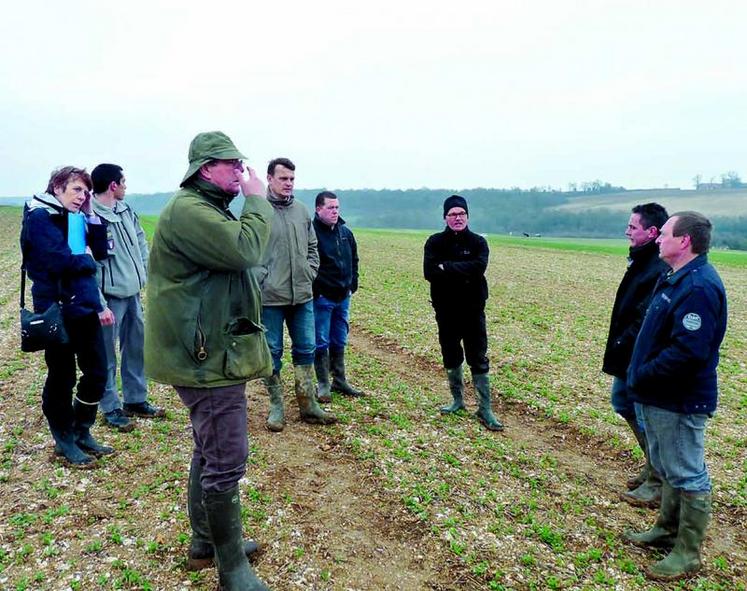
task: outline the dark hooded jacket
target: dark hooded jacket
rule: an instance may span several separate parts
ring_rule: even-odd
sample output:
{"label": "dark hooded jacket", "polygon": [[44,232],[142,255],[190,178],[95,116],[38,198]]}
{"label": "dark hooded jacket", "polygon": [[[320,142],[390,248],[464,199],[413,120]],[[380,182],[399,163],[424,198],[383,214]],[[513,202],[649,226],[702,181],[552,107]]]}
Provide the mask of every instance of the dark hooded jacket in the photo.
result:
{"label": "dark hooded jacket", "polygon": [[658,278],[668,270],[667,265],[659,259],[658,245],[653,240],[643,245],[630,248],[627,270],[618,288],[612,311],[608,337],[604,355],[603,372],[625,380],[625,378],[634,344]]}
{"label": "dark hooded jacket", "polygon": [[[61,302],[64,318],[76,318],[103,311],[96,281],[96,263],[90,254],[73,254],[68,244],[68,212],[54,196],[45,193],[33,197],[25,206],[20,242],[27,274],[33,283],[31,290],[35,312],[42,312],[55,302]],[[106,225],[102,219],[100,224],[86,223],[86,242],[97,261],[105,258],[107,253]]]}

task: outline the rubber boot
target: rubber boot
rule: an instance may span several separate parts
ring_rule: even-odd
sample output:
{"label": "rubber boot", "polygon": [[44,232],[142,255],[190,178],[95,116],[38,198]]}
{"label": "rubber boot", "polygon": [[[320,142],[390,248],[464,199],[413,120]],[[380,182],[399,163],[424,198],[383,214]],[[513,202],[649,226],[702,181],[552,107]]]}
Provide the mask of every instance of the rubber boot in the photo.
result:
{"label": "rubber boot", "polygon": [[357,397],[364,396],[363,392],[355,388],[346,381],[346,373],[344,357],[344,349],[329,349],[330,361],[330,373],[332,377],[331,390],[346,396]]}
{"label": "rubber boot", "polygon": [[652,565],[646,570],[646,574],[649,578],[661,581],[673,581],[688,577],[702,568],[701,549],[711,514],[711,493],[693,493],[680,491],[680,502],[679,526],[674,547],[668,556]]}
{"label": "rubber boot", "polygon": [[75,436],[72,430],[62,430],[50,427],[50,431],[55,441],[55,454],[62,456],[71,464],[75,466],[86,466],[92,464],[96,459],[88,455],[82,450],[78,446],[75,441]]}
{"label": "rubber boot", "polygon": [[[623,417],[628,424],[646,458],[648,457],[647,444],[645,434],[639,425],[636,416],[632,417]],[[648,479],[650,470],[650,465],[647,460],[646,462],[641,468],[639,474],[627,480],[626,483],[628,490],[632,490],[637,488],[643,484]]]}
{"label": "rubber boot", "polygon": [[620,499],[636,507],[656,508],[660,506],[661,494],[662,479],[650,463],[647,447],[645,432],[641,430],[635,417],[625,418],[628,423],[646,457],[646,465],[643,472],[646,472],[646,478],[639,486],[632,490],[620,493]]}
{"label": "rubber boot", "polygon": [[95,421],[98,408],[98,404],[89,404],[83,403],[76,399],[73,404],[74,416],[74,430],[76,443],[81,450],[97,457],[114,453],[114,448],[98,443],[92,435],[90,430]]}
{"label": "rubber boot", "polygon": [[494,416],[491,406],[491,396],[489,378],[488,373],[474,375],[473,373],[472,377],[477,395],[479,400],[478,410],[475,415],[488,430],[495,431],[502,431],[504,428],[503,424]]}
{"label": "rubber boot", "polygon": [[244,550],[241,517],[241,509],[238,484],[227,491],[218,493],[204,493],[203,500],[210,536],[214,545],[219,578],[219,590],[224,591],[270,591],[258,578],[248,563]]}
{"label": "rubber boot", "polygon": [[[188,483],[188,509],[192,533],[186,568],[189,571],[198,571],[212,566],[214,562],[214,547],[210,538],[210,531],[208,526],[207,517],[203,503],[203,491],[200,481],[202,466],[194,462],[191,465]],[[258,544],[252,540],[243,540],[244,554],[251,560],[252,556],[257,554],[260,549]]]}
{"label": "rubber boot", "polygon": [[273,373],[270,377],[263,379],[268,392],[270,404],[270,408],[266,424],[267,429],[274,432],[281,432],[285,425],[284,413],[283,394],[282,385],[279,374]]}
{"label": "rubber boot", "polygon": [[657,519],[653,527],[643,532],[637,533],[628,530],[624,532],[624,538],[636,545],[644,547],[651,546],[651,547],[670,548],[674,547],[679,526],[680,514],[680,491],[671,487],[664,479],[661,488],[661,503]]}
{"label": "rubber boot", "polygon": [[444,414],[448,414],[456,412],[460,410],[465,410],[463,399],[464,386],[463,377],[463,370],[461,365],[451,369],[446,369],[447,377],[449,386],[453,400],[452,404],[440,407],[440,412]]}
{"label": "rubber boot", "polygon": [[321,409],[318,404],[313,381],[313,370],[312,365],[294,365],[295,381],[295,393],[299,408],[301,419],[305,422],[313,424],[334,424],[337,420],[336,416]]}
{"label": "rubber boot", "polygon": [[329,352],[327,349],[321,350],[317,349],[315,354],[314,365],[317,382],[317,400],[322,403],[331,403],[330,364]]}

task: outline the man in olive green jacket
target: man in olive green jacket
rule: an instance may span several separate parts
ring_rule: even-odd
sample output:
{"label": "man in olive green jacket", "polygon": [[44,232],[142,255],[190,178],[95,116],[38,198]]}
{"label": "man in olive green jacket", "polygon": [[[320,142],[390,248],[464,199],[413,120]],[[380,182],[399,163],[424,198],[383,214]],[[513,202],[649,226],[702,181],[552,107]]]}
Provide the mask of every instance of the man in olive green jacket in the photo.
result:
{"label": "man in olive green jacket", "polygon": [[330,424],[336,421],[336,416],[319,408],[313,381],[313,368],[316,346],[312,285],[319,266],[317,240],[310,213],[304,204],[294,198],[295,165],[288,158],[276,158],[269,163],[267,173],[268,186],[267,199],[275,210],[269,244],[261,264],[253,270],[261,286],[263,303],[262,318],[273,360],[273,374],[265,380],[270,400],[270,410],[266,427],[272,431],[282,431],[285,423],[282,387],[280,374],[283,351],[283,323],[287,326],[292,345],[291,354],[294,367],[296,398],[302,420],[309,423]]}
{"label": "man in olive green jacket", "polygon": [[[193,535],[187,568],[204,568],[216,555],[222,591],[267,590],[247,563],[247,553],[257,549],[255,544],[243,541],[239,497],[239,481],[245,473],[248,447],[245,381],[272,374],[271,358],[261,323],[261,298],[258,285],[248,269],[260,261],[269,239],[272,208],[262,196],[265,187],[250,167],[245,178],[241,154],[227,136],[219,131],[198,134],[190,144],[188,169],[180,187],[160,215],[150,253],[146,311],[145,366],[148,377],[173,386],[190,413],[194,442],[188,489],[188,506]],[[240,218],[236,219],[227,206],[240,191],[246,196]]]}

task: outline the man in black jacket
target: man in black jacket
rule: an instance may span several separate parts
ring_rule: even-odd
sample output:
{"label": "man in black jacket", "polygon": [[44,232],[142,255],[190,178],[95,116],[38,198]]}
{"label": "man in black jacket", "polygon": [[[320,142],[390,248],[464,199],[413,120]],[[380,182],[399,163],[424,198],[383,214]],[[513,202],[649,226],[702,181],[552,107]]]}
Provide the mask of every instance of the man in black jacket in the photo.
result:
{"label": "man in black jacket", "polygon": [[621,498],[632,505],[657,507],[661,496],[661,478],[652,467],[648,457],[645,433],[635,411],[633,402],[627,389],[626,376],[633,348],[654,288],[658,278],[667,270],[667,266],[659,257],[659,249],[656,242],[661,228],[668,218],[665,208],[655,202],[633,207],[625,234],[630,244],[627,270],[618,288],[612,311],[610,326],[603,362],[603,372],[613,376],[611,399],[612,407],[629,425],[647,459],[645,466],[639,475],[629,480],[627,485],[630,490],[621,494]]}
{"label": "man in black jacket", "polygon": [[315,204],[316,214],[313,223],[317,239],[320,262],[318,273],[313,283],[315,329],[316,337],[315,370],[318,383],[317,399],[321,402],[331,402],[331,391],[354,397],[362,396],[362,392],[351,386],[346,379],[344,352],[347,343],[350,297],[358,289],[358,263],[357,246],[353,234],[339,215],[339,200],[335,193],[324,191],[317,195]]}
{"label": "man in black jacket", "polygon": [[453,400],[452,404],[441,408],[441,413],[452,413],[464,409],[463,396],[464,388],[462,364],[465,359],[470,368],[479,403],[476,416],[487,429],[498,431],[503,430],[503,426],[492,413],[487,352],[487,335],[484,309],[488,294],[485,272],[488,264],[489,252],[487,241],[481,236],[470,231],[468,227],[469,214],[466,200],[458,195],[453,195],[444,200],[443,211],[447,226],[444,231],[430,236],[424,247],[424,277],[430,284],[431,302],[435,312],[443,361],[446,371]]}

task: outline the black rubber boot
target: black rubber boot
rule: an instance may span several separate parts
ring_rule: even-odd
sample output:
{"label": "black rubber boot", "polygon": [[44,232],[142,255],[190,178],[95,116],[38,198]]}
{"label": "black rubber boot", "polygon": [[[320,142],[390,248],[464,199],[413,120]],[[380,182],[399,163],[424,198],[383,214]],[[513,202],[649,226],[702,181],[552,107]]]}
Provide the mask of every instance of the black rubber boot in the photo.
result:
{"label": "black rubber boot", "polygon": [[270,377],[264,379],[264,383],[267,389],[270,403],[270,408],[266,424],[267,429],[274,432],[281,432],[285,426],[284,411],[283,394],[282,385],[279,374],[273,373]]}
{"label": "black rubber boot", "polygon": [[666,557],[650,566],[646,571],[646,577],[662,581],[674,581],[691,576],[702,568],[701,549],[711,514],[711,493],[693,493],[680,491],[680,505],[679,524],[676,541],[672,550]]}
{"label": "black rubber boot", "polygon": [[314,367],[317,380],[317,400],[323,403],[327,403],[331,402],[330,365],[329,351],[326,349],[324,350],[317,350],[315,354]]}
{"label": "black rubber boot", "polygon": [[491,396],[489,378],[487,373],[483,374],[472,375],[473,383],[479,399],[479,407],[476,416],[487,429],[493,431],[502,431],[504,428],[503,424],[493,415],[491,404]]}
{"label": "black rubber boot", "polygon": [[238,484],[227,491],[218,493],[204,493],[203,500],[210,535],[214,545],[219,578],[219,590],[224,591],[270,591],[257,577],[248,562],[244,550],[241,519],[241,509]]}
{"label": "black rubber boot", "polygon": [[305,422],[313,424],[334,424],[337,420],[336,416],[321,409],[316,399],[316,395],[313,380],[313,370],[311,365],[294,365],[295,381],[295,392],[301,418]]}
{"label": "black rubber boot", "polygon": [[74,429],[76,444],[84,451],[98,457],[105,455],[112,454],[115,450],[111,447],[99,444],[92,435],[90,430],[95,421],[98,407],[98,404],[85,404],[76,399],[73,404],[74,414]]}
{"label": "black rubber boot", "polygon": [[332,378],[331,390],[346,396],[357,397],[364,396],[363,392],[355,388],[347,382],[344,355],[344,349],[329,349],[330,363],[330,371]]}
{"label": "black rubber boot", "polygon": [[465,409],[463,399],[464,387],[462,366],[460,365],[458,368],[446,369],[448,382],[453,401],[450,405],[447,405],[440,408],[440,412],[444,414],[449,414]]}
{"label": "black rubber boot", "polygon": [[657,519],[653,527],[648,530],[639,533],[626,530],[623,535],[629,541],[639,546],[645,546],[670,548],[674,546],[679,526],[680,504],[680,491],[671,487],[666,481],[662,481],[661,494],[661,502]]}
{"label": "black rubber boot", "polygon": [[[193,462],[191,465],[188,483],[188,509],[192,533],[186,569],[190,571],[198,571],[210,567],[214,564],[214,547],[210,538],[210,531],[208,525],[207,517],[203,503],[203,493],[200,481],[202,470],[200,465]],[[260,552],[260,546],[252,540],[244,540],[244,553],[250,560]]]}
{"label": "black rubber boot", "polygon": [[62,456],[71,464],[75,466],[87,466],[92,464],[96,459],[88,455],[75,443],[75,436],[72,430],[62,430],[50,427],[50,431],[55,441],[55,454]]}

